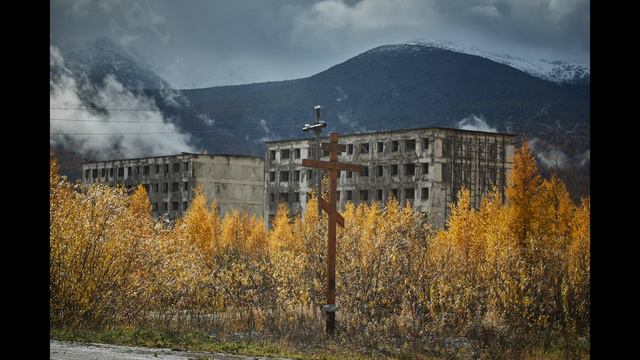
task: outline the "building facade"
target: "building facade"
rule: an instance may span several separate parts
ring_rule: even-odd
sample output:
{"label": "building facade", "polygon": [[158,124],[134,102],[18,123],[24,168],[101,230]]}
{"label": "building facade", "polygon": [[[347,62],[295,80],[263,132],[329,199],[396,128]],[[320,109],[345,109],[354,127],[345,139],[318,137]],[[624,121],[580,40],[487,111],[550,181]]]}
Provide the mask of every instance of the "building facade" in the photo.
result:
{"label": "building facade", "polygon": [[[349,201],[354,203],[378,201],[384,206],[389,196],[394,196],[403,206],[409,201],[416,211],[425,213],[436,228],[443,227],[449,214],[448,204],[456,200],[458,191],[464,186],[471,191],[473,205],[478,207],[482,196],[495,185],[498,190],[504,193],[507,179],[512,169],[515,137],[511,134],[485,132],[443,128],[422,128],[416,129],[343,135],[338,138],[338,142],[346,145],[346,151],[339,154],[338,161],[357,163],[366,167],[363,175],[342,170],[338,179],[338,205],[341,209]],[[315,169],[302,167],[302,159],[312,159],[316,139],[295,139],[290,140],[266,142],[264,218],[269,220],[275,213],[279,202],[285,202],[293,215],[305,211],[309,193],[315,185]],[[323,152],[321,160],[328,160],[328,154]],[[322,142],[329,141],[326,136]]]}
{"label": "building facade", "polygon": [[179,155],[100,161],[84,162],[82,166],[83,182],[88,183],[122,184],[129,190],[142,183],[149,195],[154,217],[163,216],[172,219],[182,216],[190,204],[195,192],[196,187],[202,187],[209,203],[213,199],[217,203],[220,213],[224,214],[232,209],[244,210],[257,216],[263,216],[264,200],[264,159],[257,157],[245,156],[183,153]]}

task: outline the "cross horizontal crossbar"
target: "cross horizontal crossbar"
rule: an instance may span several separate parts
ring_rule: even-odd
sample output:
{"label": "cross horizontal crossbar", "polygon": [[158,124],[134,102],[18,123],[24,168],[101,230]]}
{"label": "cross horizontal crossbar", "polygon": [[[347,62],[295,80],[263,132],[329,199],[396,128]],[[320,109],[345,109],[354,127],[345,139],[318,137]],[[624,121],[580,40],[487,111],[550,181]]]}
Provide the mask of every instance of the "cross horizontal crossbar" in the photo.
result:
{"label": "cross horizontal crossbar", "polygon": [[346,145],[342,144],[332,143],[322,143],[321,145],[321,149],[324,151],[331,151],[342,152],[346,151]]}
{"label": "cross horizontal crossbar", "polygon": [[320,168],[324,169],[335,170],[340,171],[340,170],[357,172],[362,174],[364,171],[364,166],[356,164],[345,163],[326,161],[319,161],[308,159],[302,159],[302,165],[306,167]]}
{"label": "cross horizontal crossbar", "polygon": [[[330,213],[330,208],[329,203],[325,200],[321,198],[320,197],[320,201],[322,209],[328,214]],[[344,219],[342,215],[338,212],[336,210],[336,223],[342,227],[344,228]]]}

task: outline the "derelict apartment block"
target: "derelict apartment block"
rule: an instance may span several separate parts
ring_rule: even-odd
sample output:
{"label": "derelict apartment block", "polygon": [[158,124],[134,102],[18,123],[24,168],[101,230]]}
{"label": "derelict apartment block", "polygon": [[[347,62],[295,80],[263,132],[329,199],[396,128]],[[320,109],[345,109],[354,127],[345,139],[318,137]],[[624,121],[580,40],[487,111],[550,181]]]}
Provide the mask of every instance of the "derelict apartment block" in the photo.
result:
{"label": "derelict apartment block", "polygon": [[163,216],[172,219],[182,216],[190,204],[195,192],[196,187],[201,186],[207,198],[208,205],[213,198],[217,202],[220,213],[224,214],[232,209],[244,210],[257,216],[263,216],[264,184],[263,174],[264,168],[264,159],[257,157],[246,156],[183,153],[178,155],[102,161],[85,162],[82,166],[84,183],[92,183],[121,184],[130,189],[142,184],[148,193],[154,217]]}
{"label": "derelict apartment block", "polygon": [[[474,206],[479,206],[481,196],[495,185],[499,191],[504,192],[507,179],[512,168],[514,148],[514,135],[443,128],[416,129],[344,135],[338,137],[338,142],[346,145],[346,151],[339,154],[338,161],[357,163],[366,166],[363,175],[342,170],[338,179],[338,205],[341,209],[347,201],[355,203],[378,201],[384,205],[389,196],[394,196],[403,206],[409,201],[416,211],[425,212],[436,227],[443,227],[449,211],[448,204],[456,200],[457,192],[464,186],[470,190]],[[315,185],[315,169],[302,167],[302,158],[314,159],[315,138],[266,142],[264,218],[268,219],[275,214],[279,202],[285,202],[293,214],[305,211],[309,192]],[[322,160],[328,160],[328,153],[323,153]],[[322,142],[328,141],[328,137],[323,137]]]}

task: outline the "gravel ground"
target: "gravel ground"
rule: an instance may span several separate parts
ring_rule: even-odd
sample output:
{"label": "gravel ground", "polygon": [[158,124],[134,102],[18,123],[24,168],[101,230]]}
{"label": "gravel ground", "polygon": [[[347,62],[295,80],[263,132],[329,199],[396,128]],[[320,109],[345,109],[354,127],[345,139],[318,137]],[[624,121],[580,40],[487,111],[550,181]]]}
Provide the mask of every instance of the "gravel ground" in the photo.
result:
{"label": "gravel ground", "polygon": [[[53,360],[154,360],[202,360],[206,359],[217,360],[230,360],[275,359],[277,358],[260,357],[250,357],[230,354],[183,351],[158,348],[149,348],[125,346],[91,343],[84,343],[50,340],[50,359]],[[287,360],[289,359],[278,358],[280,360]]]}

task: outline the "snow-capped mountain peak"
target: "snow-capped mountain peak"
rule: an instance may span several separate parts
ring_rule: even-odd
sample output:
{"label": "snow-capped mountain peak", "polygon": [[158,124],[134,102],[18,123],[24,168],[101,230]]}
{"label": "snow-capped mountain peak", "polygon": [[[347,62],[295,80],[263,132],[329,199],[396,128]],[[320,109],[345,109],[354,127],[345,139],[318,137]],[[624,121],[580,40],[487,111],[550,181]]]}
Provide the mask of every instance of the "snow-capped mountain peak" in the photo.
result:
{"label": "snow-capped mountain peak", "polygon": [[555,60],[539,59],[527,59],[506,54],[500,54],[483,50],[476,48],[460,46],[448,41],[428,41],[416,40],[397,45],[390,46],[397,48],[416,46],[428,46],[461,53],[483,57],[488,59],[517,69],[525,72],[533,76],[558,83],[563,83],[588,82],[590,79],[590,67],[589,63],[571,62]]}

